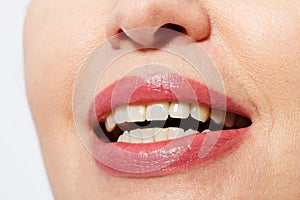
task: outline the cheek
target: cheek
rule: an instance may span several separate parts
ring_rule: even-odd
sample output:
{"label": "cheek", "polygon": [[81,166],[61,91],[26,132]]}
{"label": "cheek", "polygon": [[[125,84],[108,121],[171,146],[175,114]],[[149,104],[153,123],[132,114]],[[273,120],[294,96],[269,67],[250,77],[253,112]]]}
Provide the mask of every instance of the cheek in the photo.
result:
{"label": "cheek", "polygon": [[[294,1],[288,2],[277,3],[273,1],[261,3],[262,2],[236,2],[234,1],[229,4],[224,3],[221,5],[212,5],[217,8],[212,9],[212,18],[213,22],[239,61],[249,63],[242,66],[246,68],[244,69],[255,68],[260,68],[255,70],[259,70],[265,68],[280,68],[278,67],[293,68],[284,64],[287,60],[295,62],[300,42],[300,24],[295,22],[300,21],[300,13],[299,11],[300,3]],[[231,13],[229,15],[225,13]]]}
{"label": "cheek", "polygon": [[73,3],[68,1],[63,3],[55,1],[47,2],[36,1],[31,4],[25,25],[25,34],[24,39],[25,53],[26,77],[29,99],[34,112],[38,113],[40,121],[45,121],[49,117],[62,117],[72,118],[71,107],[72,91],[75,78],[80,67],[89,54],[93,51],[94,47],[102,42],[105,36],[105,25],[106,19],[110,12],[108,2],[105,7],[101,1],[88,4],[84,1]]}
{"label": "cheek", "polygon": [[[214,27],[216,27],[221,36],[231,51],[234,58],[238,63],[249,80],[253,80],[258,90],[265,94],[273,106],[282,107],[284,104],[289,109],[293,104],[296,108],[300,103],[299,97],[300,97],[298,76],[300,73],[300,68],[298,63],[300,59],[299,49],[300,43],[300,24],[298,23],[300,19],[300,1],[294,1],[285,2],[277,1],[266,1],[262,2],[254,1],[232,1],[222,3],[214,2],[207,5],[211,13],[211,19]],[[291,110],[287,109],[286,116]],[[277,116],[283,115],[279,113]],[[285,112],[286,109],[281,111]]]}

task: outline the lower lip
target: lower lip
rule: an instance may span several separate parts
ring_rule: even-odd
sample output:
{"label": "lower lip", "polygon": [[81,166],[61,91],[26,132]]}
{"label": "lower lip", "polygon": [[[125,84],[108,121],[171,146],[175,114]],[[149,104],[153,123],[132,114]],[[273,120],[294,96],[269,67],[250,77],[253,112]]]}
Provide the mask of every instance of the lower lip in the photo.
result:
{"label": "lower lip", "polygon": [[233,130],[225,130],[198,134],[172,140],[146,144],[113,143],[105,143],[103,142],[95,136],[93,138],[91,142],[92,150],[97,165],[104,171],[113,175],[128,177],[149,177],[162,176],[178,172],[186,168],[225,156],[227,152],[236,148],[241,144],[250,128],[246,128]]}

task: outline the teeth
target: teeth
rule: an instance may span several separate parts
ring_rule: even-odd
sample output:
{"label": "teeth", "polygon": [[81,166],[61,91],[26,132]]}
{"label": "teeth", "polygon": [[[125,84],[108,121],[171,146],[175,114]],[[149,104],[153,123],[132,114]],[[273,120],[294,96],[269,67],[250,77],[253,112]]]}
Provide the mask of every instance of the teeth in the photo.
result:
{"label": "teeth", "polygon": [[116,123],[120,124],[126,122],[128,119],[129,118],[128,115],[127,111],[126,106],[121,106],[117,108],[116,109],[114,113],[114,119]]}
{"label": "teeth", "polygon": [[235,124],[238,128],[245,127],[249,125],[250,125],[248,120],[245,118],[240,116],[236,116],[235,123]]}
{"label": "teeth", "polygon": [[211,118],[215,123],[220,124],[224,122],[226,112],[224,111],[212,109],[211,114]]}
{"label": "teeth", "polygon": [[[175,139],[180,138],[185,136],[194,135],[200,132],[190,129],[185,132],[184,131],[183,129],[175,127],[171,127],[169,128],[157,128],[139,129],[133,130],[129,132],[125,130],[124,134],[119,136],[118,141],[119,142],[134,143],[138,144],[145,143],[150,143],[163,141]],[[211,132],[208,128],[201,133],[206,133]]]}
{"label": "teeth", "polygon": [[121,135],[120,135],[117,142],[123,142],[130,143],[131,142],[130,137],[128,131],[126,131]]}
{"label": "teeth", "polygon": [[[115,109],[113,113],[113,121],[110,118],[108,123],[114,124],[113,122],[120,124],[126,122],[142,122],[146,120],[148,121],[165,120],[167,119],[169,115],[173,118],[177,118],[186,119],[190,115],[195,119],[202,122],[206,122],[208,119],[210,113],[210,109],[206,106],[184,103],[179,102],[174,102],[169,105],[169,103],[157,103],[149,105],[141,105],[121,106]],[[108,125],[108,130],[111,130],[112,126]]]}
{"label": "teeth", "polygon": [[168,133],[168,140],[179,138],[184,136],[184,131],[183,129],[174,127],[175,128],[171,127],[170,126]]}
{"label": "teeth", "polygon": [[136,129],[134,130],[133,130],[129,132],[130,140],[131,143],[143,143],[142,137],[142,133],[141,129]]}
{"label": "teeth", "polygon": [[[226,127],[231,128],[231,127],[240,128],[245,127],[251,124],[247,118],[232,113],[219,110],[211,109],[205,106],[178,102],[167,103],[169,102],[163,102],[161,103],[156,103],[148,105],[133,105],[121,106],[117,108],[111,113],[107,117],[105,121],[105,127],[108,132],[112,132],[116,128],[117,124],[121,124],[127,122],[138,122],[162,120],[167,120],[169,115],[173,118],[187,119],[190,114],[192,118],[205,123],[209,118],[217,124],[221,124],[224,123]],[[137,143],[148,143],[157,142],[174,139],[199,133],[199,131],[190,129],[184,132],[184,130],[176,127],[162,128],[145,128],[126,131],[118,137],[118,142]],[[206,133],[211,132],[211,130],[207,129],[201,132]]]}
{"label": "teeth", "polygon": [[185,136],[197,134],[198,132],[198,131],[190,129],[188,130],[184,133],[185,135]]}
{"label": "teeth", "polygon": [[107,118],[106,117],[105,126],[107,131],[110,132],[116,127],[116,123],[112,114],[109,114]]}
{"label": "teeth", "polygon": [[162,120],[166,120],[168,118],[169,112],[169,103],[155,103],[157,104],[152,104],[147,106],[146,111],[146,119],[147,121]]}
{"label": "teeth", "polygon": [[228,113],[230,112],[226,113],[225,124],[225,126],[229,128],[234,126],[236,115],[233,113]]}
{"label": "teeth", "polygon": [[190,113],[190,109],[189,104],[185,103],[179,103],[173,102],[170,104],[169,113],[172,118],[180,118],[184,119],[188,118],[188,117]]}
{"label": "teeth", "polygon": [[191,107],[191,116],[195,119],[202,122],[206,122],[208,119],[209,115],[209,111],[210,111],[208,107],[194,104],[192,104]]}
{"label": "teeth", "polygon": [[134,106],[127,106],[127,110],[128,114],[129,117],[128,122],[141,122],[145,121],[145,117],[146,109],[144,105],[136,105]]}
{"label": "teeth", "polygon": [[168,140],[168,129],[160,128],[154,128],[153,135],[154,133],[154,138],[155,142],[163,141]]}
{"label": "teeth", "polygon": [[123,106],[119,107],[114,111],[114,115],[113,117],[115,122],[119,124],[121,123],[128,122],[140,122],[145,121],[145,106],[143,105],[135,105],[131,106],[127,105],[129,106]]}
{"label": "teeth", "polygon": [[124,135],[120,135],[117,141],[118,142],[126,142],[124,138]]}
{"label": "teeth", "polygon": [[150,143],[154,142],[153,132],[154,132],[153,128],[147,128],[149,129],[144,129],[140,132],[142,132],[141,134],[143,142],[144,143]]}

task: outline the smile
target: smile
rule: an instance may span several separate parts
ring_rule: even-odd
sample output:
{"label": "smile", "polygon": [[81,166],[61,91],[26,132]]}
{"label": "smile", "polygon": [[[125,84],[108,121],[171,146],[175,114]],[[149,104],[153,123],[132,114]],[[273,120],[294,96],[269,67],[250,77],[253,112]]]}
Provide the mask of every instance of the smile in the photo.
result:
{"label": "smile", "polygon": [[[146,78],[129,77],[119,80],[98,94],[90,108],[96,116],[96,122],[92,122],[93,129],[95,134],[91,143],[94,156],[98,166],[106,171],[115,175],[140,177],[149,176],[158,176],[173,173],[178,170],[219,157],[227,151],[236,147],[242,142],[252,123],[246,111],[242,106],[235,104],[233,100],[221,94],[196,81],[180,77],[176,75],[163,74]],[[215,100],[211,100],[212,96]]]}

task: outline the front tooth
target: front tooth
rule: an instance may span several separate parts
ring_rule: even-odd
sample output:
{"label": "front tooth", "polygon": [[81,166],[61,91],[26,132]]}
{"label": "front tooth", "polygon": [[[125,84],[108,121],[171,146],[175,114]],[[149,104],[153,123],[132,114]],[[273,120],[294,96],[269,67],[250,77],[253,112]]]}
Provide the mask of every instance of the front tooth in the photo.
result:
{"label": "front tooth", "polygon": [[115,122],[119,124],[128,121],[128,117],[129,119],[127,111],[126,106],[121,106],[117,108],[116,108],[114,112],[114,118]]}
{"label": "front tooth", "polygon": [[120,135],[117,142],[123,142],[130,143],[130,138],[128,134],[129,134],[128,131],[126,131],[121,135]]}
{"label": "front tooth", "polygon": [[150,121],[157,120],[166,120],[168,118],[169,112],[169,103],[155,103],[157,104],[152,104],[147,106],[146,111],[146,120]]}
{"label": "front tooth", "polygon": [[225,125],[225,126],[229,128],[234,126],[235,120],[235,114],[233,113],[228,112],[227,114],[226,112]]}
{"label": "front tooth", "polygon": [[116,123],[112,114],[111,112],[106,119],[105,124],[106,129],[109,133],[110,132],[116,127]]}
{"label": "front tooth", "polygon": [[157,142],[164,141],[168,139],[168,129],[160,128],[154,128],[153,133],[154,137],[154,141]]}
{"label": "front tooth", "polygon": [[225,123],[224,122],[225,118],[225,114],[226,114],[224,111],[212,109],[211,114],[211,119],[217,124]]}
{"label": "front tooth", "polygon": [[144,105],[130,105],[132,106],[127,106],[127,110],[128,114],[129,117],[128,122],[141,122],[145,121],[145,111],[146,109]]}
{"label": "front tooth", "polygon": [[206,130],[202,131],[202,133],[207,133],[212,132],[212,131],[208,129],[204,129]]}
{"label": "front tooth", "polygon": [[169,130],[168,133],[168,140],[179,138],[184,136],[184,130],[179,128],[173,127],[175,128],[171,127],[167,129]]}
{"label": "front tooth", "polygon": [[206,122],[208,120],[209,114],[210,111],[208,107],[200,105],[192,104],[191,107],[191,116],[195,119],[202,122]]}
{"label": "front tooth", "polygon": [[143,143],[143,141],[141,135],[141,129],[136,129],[134,130],[133,130],[129,132],[130,140],[131,143]]}
{"label": "front tooth", "polygon": [[190,111],[190,109],[189,104],[185,103],[177,102],[179,103],[175,102],[173,102],[170,104],[169,113],[172,118],[181,118],[185,119],[188,118]]}
{"label": "front tooth", "polygon": [[149,129],[143,129],[141,132],[141,136],[144,144],[145,143],[150,143],[154,142],[153,131],[154,131],[153,128],[147,128]]}
{"label": "front tooth", "polygon": [[190,129],[184,132],[186,133],[184,133],[186,136],[191,135],[197,134],[198,132],[198,131]]}
{"label": "front tooth", "polygon": [[240,116],[236,116],[235,122],[235,126],[238,126],[236,127],[241,128],[246,127],[250,125],[249,120],[244,117]]}

